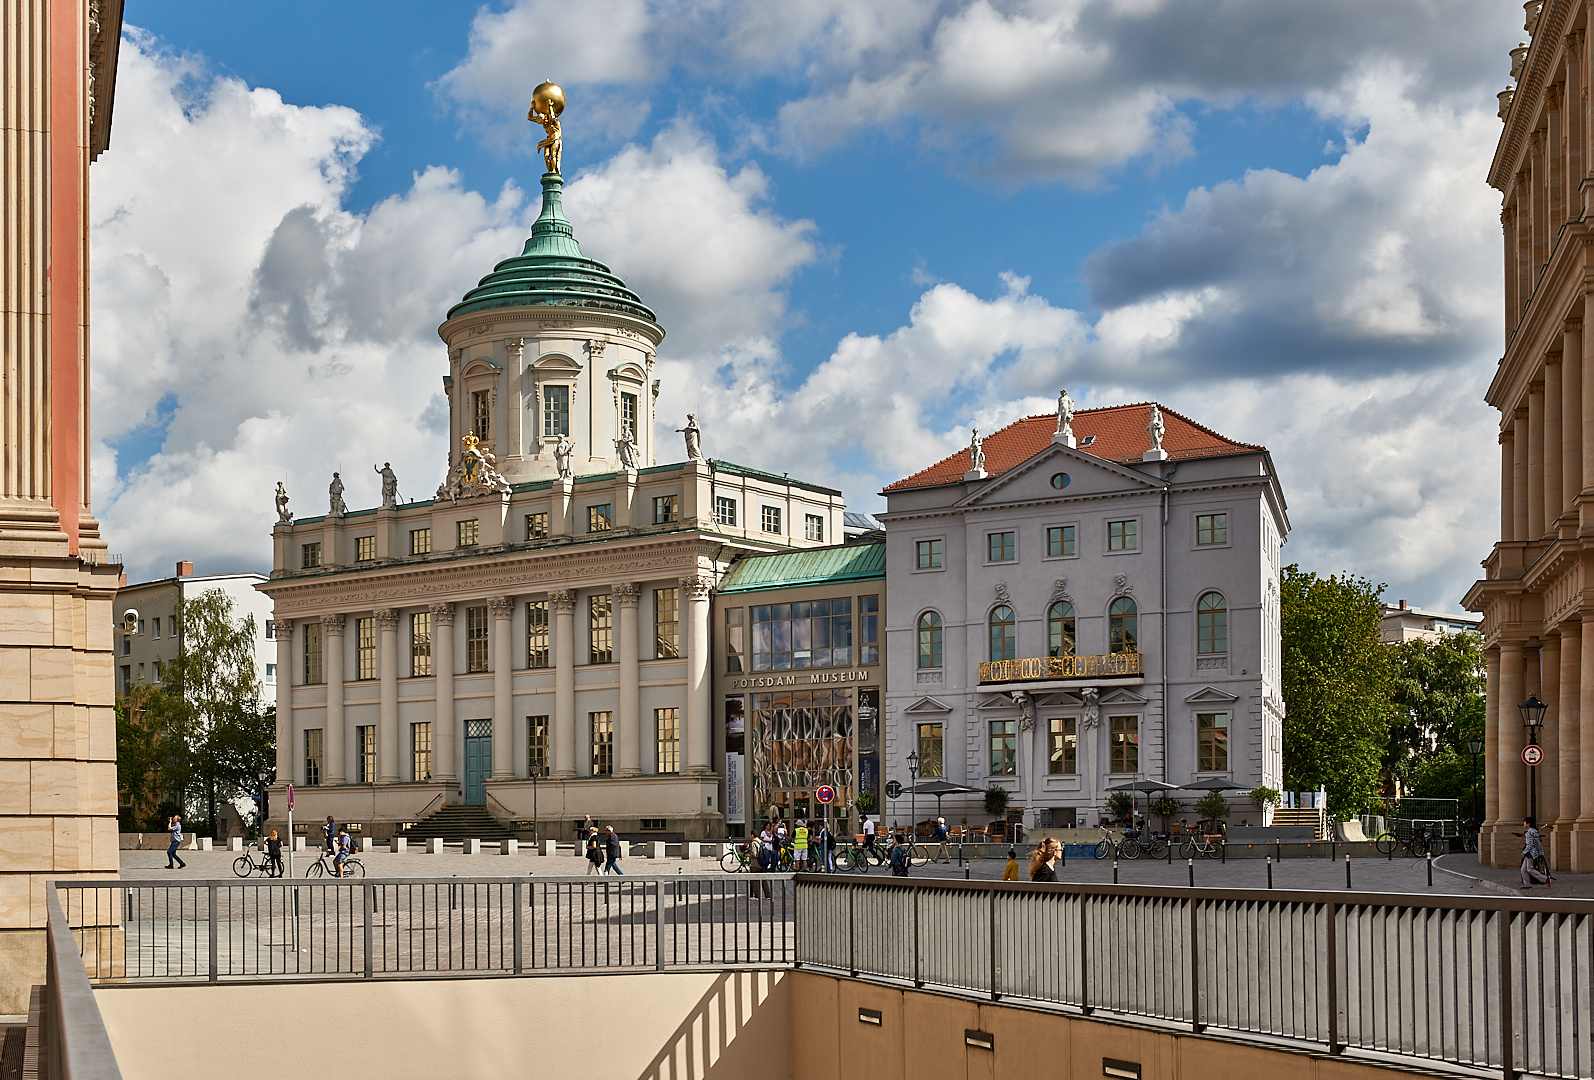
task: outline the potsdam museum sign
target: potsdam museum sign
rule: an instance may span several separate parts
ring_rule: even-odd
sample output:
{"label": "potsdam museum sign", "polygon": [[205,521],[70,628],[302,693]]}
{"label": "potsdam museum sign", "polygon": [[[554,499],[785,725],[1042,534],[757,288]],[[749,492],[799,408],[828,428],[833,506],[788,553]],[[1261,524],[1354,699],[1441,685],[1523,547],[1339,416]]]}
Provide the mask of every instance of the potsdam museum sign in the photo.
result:
{"label": "potsdam museum sign", "polygon": [[771,687],[800,686],[827,684],[866,683],[873,681],[871,669],[846,669],[842,670],[819,670],[797,674],[741,678],[732,680],[731,689],[753,689]]}

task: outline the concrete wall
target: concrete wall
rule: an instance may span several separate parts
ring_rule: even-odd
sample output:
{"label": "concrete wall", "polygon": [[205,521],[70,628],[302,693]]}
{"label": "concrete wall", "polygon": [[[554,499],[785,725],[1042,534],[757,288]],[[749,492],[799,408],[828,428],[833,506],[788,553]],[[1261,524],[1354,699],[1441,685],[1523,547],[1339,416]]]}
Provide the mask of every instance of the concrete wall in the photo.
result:
{"label": "concrete wall", "polygon": [[[1140,1064],[1142,1080],[1217,1080],[1288,1075],[1294,1080],[1390,1080],[1396,1077],[1431,1075],[1307,1053],[1280,1051],[1211,1037],[1171,1033],[863,983],[797,971],[788,978],[792,1030],[802,1033],[792,1046],[792,1076],[797,1080],[836,1080],[859,1077],[881,1080],[937,1080],[944,1078],[1083,1080],[1102,1077],[1104,1057]],[[984,1031],[994,1037],[993,1050],[966,1046],[964,1030]],[[859,1009],[879,1010],[882,1021],[879,1027],[859,1022]]]}
{"label": "concrete wall", "polygon": [[[642,974],[610,976],[101,988],[95,994],[125,1080],[209,1080],[222,1074],[234,1080],[309,1080],[333,1074],[346,1077],[578,1077],[593,1080],[780,1080],[792,1077],[791,973],[777,971],[691,974]],[[324,1057],[325,1032],[335,1023],[342,1050],[333,1064]]]}

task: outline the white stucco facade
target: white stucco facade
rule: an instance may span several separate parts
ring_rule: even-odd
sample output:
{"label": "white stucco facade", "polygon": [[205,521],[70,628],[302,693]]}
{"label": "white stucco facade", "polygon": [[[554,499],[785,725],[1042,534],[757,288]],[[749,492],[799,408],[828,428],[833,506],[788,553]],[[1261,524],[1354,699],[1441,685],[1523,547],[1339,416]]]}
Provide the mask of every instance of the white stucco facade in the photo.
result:
{"label": "white stucco facade", "polygon": [[[175,620],[180,603],[212,590],[222,590],[232,602],[234,621],[254,618],[254,657],[264,700],[275,699],[276,651],[271,636],[271,602],[255,588],[268,579],[259,573],[242,573],[194,575],[192,562],[179,563],[177,576],[121,587],[112,608],[116,664],[116,692],[124,695],[135,683],[161,684],[163,671],[179,656],[182,643]],[[129,630],[127,613],[136,612]]]}
{"label": "white stucco facade", "polygon": [[[1103,457],[1053,440],[1050,416],[1020,421],[985,440],[989,476],[966,480],[964,455],[886,489],[889,675],[885,704],[885,777],[908,785],[908,753],[919,752],[923,769],[938,733],[944,779],[981,790],[1002,785],[1028,825],[1097,823],[1111,784],[1146,778],[1179,785],[1206,779],[1279,787],[1282,773],[1278,566],[1289,519],[1266,449],[1233,443],[1167,411],[1168,458],[1126,462]],[[1110,458],[1138,455],[1124,407],[1077,413],[1078,441],[1095,443]],[[982,795],[946,796],[943,813],[953,822],[983,823]],[[1111,641],[1114,603],[1131,604],[1135,654]],[[1039,662],[986,668],[981,663],[1005,656]],[[886,807],[887,818],[906,820],[908,799]],[[939,617],[939,663],[928,617]],[[1237,818],[1255,809],[1236,791]],[[1064,638],[1072,608],[1073,661]]]}

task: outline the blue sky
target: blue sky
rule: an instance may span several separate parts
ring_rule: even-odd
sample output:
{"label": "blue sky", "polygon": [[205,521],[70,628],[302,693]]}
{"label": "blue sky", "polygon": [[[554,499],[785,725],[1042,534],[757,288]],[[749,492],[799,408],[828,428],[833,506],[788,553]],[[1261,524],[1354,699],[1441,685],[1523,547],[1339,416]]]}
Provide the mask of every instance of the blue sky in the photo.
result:
{"label": "blue sky", "polygon": [[1295,529],[1285,556],[1318,571],[1357,570],[1417,603],[1453,608],[1492,538],[1493,419],[1480,400],[1500,345],[1498,199],[1482,181],[1499,127],[1492,111],[1521,23],[1509,4],[1329,1],[1307,7],[1239,0],[883,0],[877,5],[525,1],[489,4],[129,4],[112,147],[95,168],[95,507],[135,580],[189,557],[211,571],[269,565],[270,488],[281,477],[310,512],[334,467],[366,480],[367,460],[393,460],[406,490],[430,490],[445,452],[436,424],[442,311],[524,235],[539,170],[523,111],[531,87],[546,75],[566,86],[565,168],[576,235],[658,309],[667,329],[661,414],[695,409],[707,421],[709,453],[840,485],[856,507],[876,508],[878,487],[937,458],[982,429],[1046,408],[1062,384],[1089,405],[1153,397],[1229,435],[1274,449]]}

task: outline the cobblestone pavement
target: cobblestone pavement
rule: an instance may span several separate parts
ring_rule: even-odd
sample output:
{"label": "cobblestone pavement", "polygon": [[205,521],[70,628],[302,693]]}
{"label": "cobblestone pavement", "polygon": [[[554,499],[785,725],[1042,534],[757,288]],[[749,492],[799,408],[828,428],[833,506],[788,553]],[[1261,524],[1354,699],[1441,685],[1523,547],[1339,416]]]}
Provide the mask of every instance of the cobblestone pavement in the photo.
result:
{"label": "cobblestone pavement", "polygon": [[[1351,860],[1351,886],[1355,891],[1408,893],[1543,896],[1594,898],[1594,875],[1560,875],[1549,889],[1517,890],[1518,871],[1481,866],[1471,854],[1453,854],[1436,858],[1432,886],[1428,886],[1426,861],[1409,858],[1358,858]],[[370,851],[360,855],[369,876],[382,878],[447,877],[584,876],[586,863],[569,856],[541,857],[524,850],[516,855],[484,854],[465,856],[456,848],[443,853]],[[121,866],[125,878],[231,878],[236,853],[225,851],[184,851],[187,870],[166,871],[164,851],[122,851]],[[1329,891],[1346,889],[1344,860],[1287,858],[1273,865],[1273,888]],[[1194,867],[1197,886],[1225,888],[1267,888],[1267,865],[1263,859],[1197,860]],[[1173,886],[1188,885],[1190,870],[1186,860],[1155,861],[1144,858],[1118,862],[1119,883]],[[717,859],[655,861],[634,856],[622,862],[627,876],[720,875]],[[960,864],[930,864],[913,870],[914,876],[1000,880],[1006,860],[989,859]],[[1109,883],[1114,879],[1112,861],[1072,858],[1058,868],[1059,881]],[[316,857],[314,851],[295,854],[295,874],[301,877]],[[870,877],[888,876],[888,868],[871,866]],[[1020,875],[1027,878],[1027,862],[1020,859]]]}

